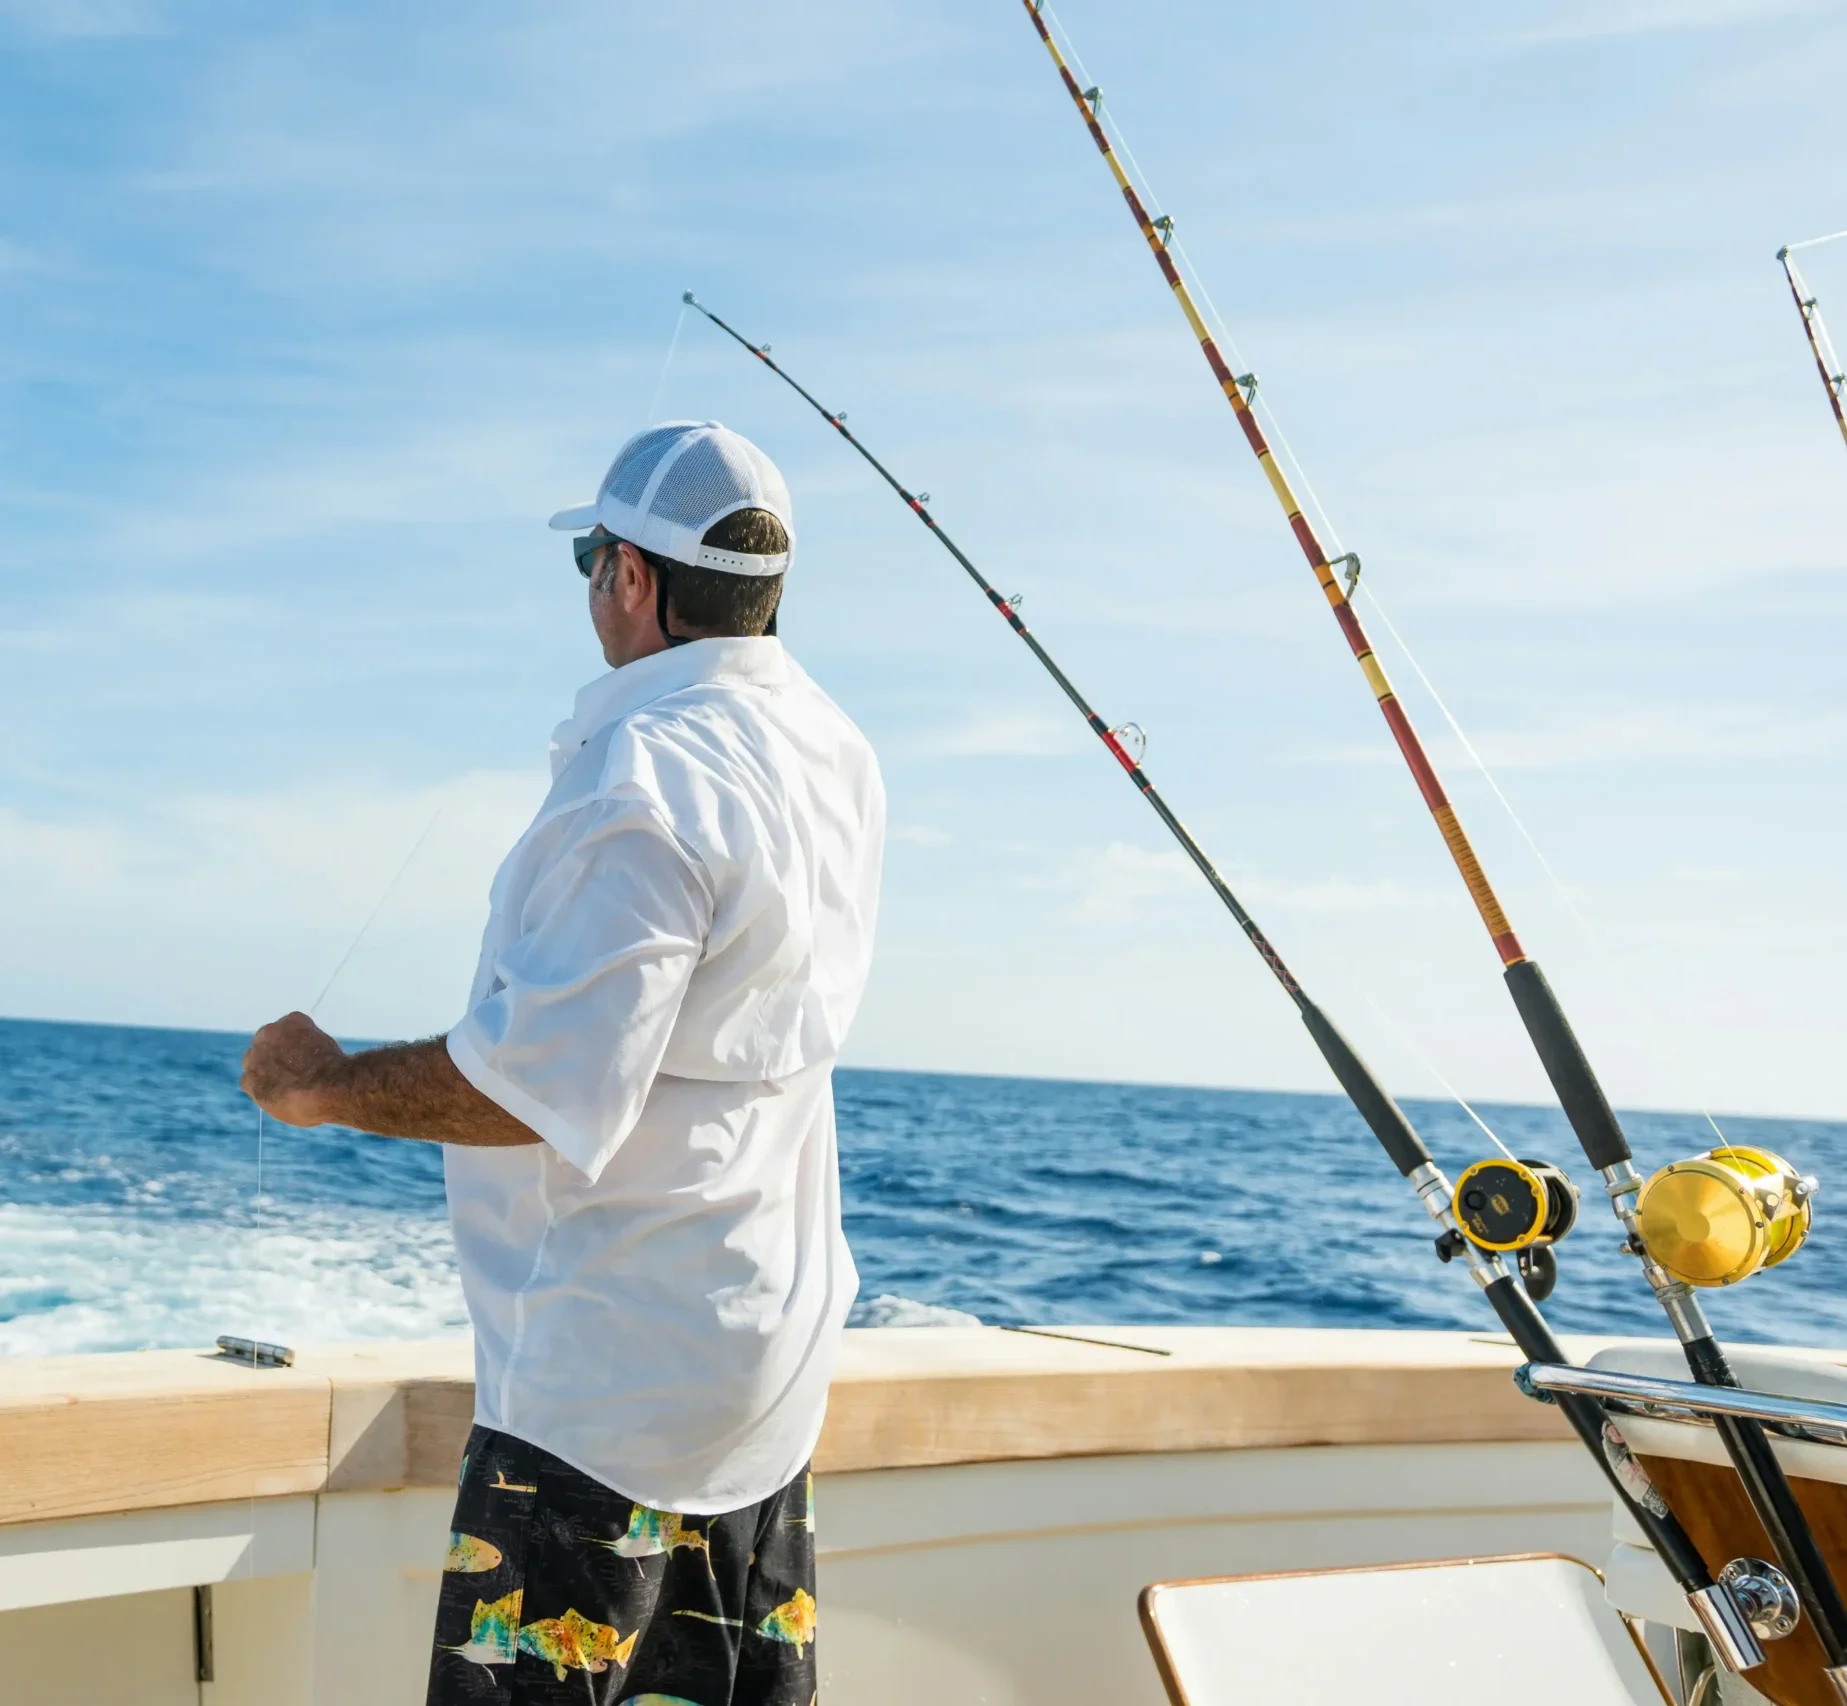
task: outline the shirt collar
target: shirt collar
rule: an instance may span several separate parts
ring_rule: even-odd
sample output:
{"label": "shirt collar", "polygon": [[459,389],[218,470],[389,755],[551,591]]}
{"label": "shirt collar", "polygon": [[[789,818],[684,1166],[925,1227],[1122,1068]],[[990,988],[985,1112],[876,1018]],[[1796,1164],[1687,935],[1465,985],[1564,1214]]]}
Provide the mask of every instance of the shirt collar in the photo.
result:
{"label": "shirt collar", "polygon": [[551,742],[554,770],[602,728],[665,696],[692,686],[723,681],[762,686],[778,686],[788,679],[790,664],[780,640],[770,636],[705,638],[662,650],[603,674],[580,689],[575,698],[572,715],[555,729]]}

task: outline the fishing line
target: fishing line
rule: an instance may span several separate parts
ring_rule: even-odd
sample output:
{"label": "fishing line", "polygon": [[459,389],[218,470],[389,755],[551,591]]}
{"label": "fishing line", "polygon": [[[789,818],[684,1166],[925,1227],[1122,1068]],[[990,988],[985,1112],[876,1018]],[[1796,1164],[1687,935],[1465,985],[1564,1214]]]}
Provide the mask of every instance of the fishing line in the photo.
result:
{"label": "fishing line", "polygon": [[1834,242],[1847,237],[1847,229],[1833,233],[1792,243],[1786,246],[1789,251],[1796,251]]}
{"label": "fishing line", "polygon": [[[1017,600],[1003,599],[939,526],[924,504],[927,494],[915,498],[845,425],[845,411],[830,411],[768,355],[766,346],[756,346],[687,292],[682,304],[696,309],[803,397],[882,477],[947,548],[1048,671],[1137,784],[1180,845],[1226,905],[1288,993],[1301,1005],[1304,1000],[1297,982],[1206,856],[1146,777],[1138,756],[1131,760],[1119,739],[1122,730],[1109,730],[1018,617]],[[1516,1157],[1414,1040],[1389,1017],[1386,1022],[1475,1125],[1511,1160]],[[1384,1009],[1365,991],[1359,993],[1385,1019]]]}
{"label": "fishing line", "polygon": [[[1215,303],[1201,270],[1192,262],[1176,226],[1168,223],[1164,243],[1202,302],[1221,342],[1248,380],[1252,377],[1252,367]],[[1253,381],[1250,387],[1251,408],[1262,415],[1291,465],[1295,477],[1313,505],[1324,528],[1341,553],[1346,552],[1336,528],[1311,483],[1304,465],[1294,452],[1274,407]],[[1098,97],[1095,110],[1098,122],[1110,133],[1113,145],[1120,149],[1142,194],[1151,205],[1163,205],[1146,171],[1140,166],[1121,121]],[[1039,10],[1050,21],[1083,81],[1097,87],[1081,59],[1069,31],[1048,5]]]}
{"label": "fishing line", "polygon": [[651,423],[657,418],[657,411],[674,357],[686,314],[686,305],[682,302],[645,419]]}
{"label": "fishing line", "polygon": [[[1541,1220],[1519,1235],[1525,1243],[1481,1245],[1467,1232],[1469,1212],[1398,1105],[1323,1012],[1307,996],[1269,942],[1143,772],[1140,751],[1131,757],[1121,738],[1131,725],[1109,729],[1018,616],[1018,598],[1004,598],[942,529],[927,507],[928,494],[912,494],[846,426],[844,413],[829,410],[769,356],[767,347],[754,345],[687,292],[684,300],[789,386],[849,444],[935,536],[1034,655],[1113,756],[1207,881],[1293,1002],[1323,1059],[1400,1174],[1411,1184],[1429,1215],[1443,1229],[1435,1250],[1444,1262],[1459,1255],[1515,1343],[1532,1361],[1562,1363],[1569,1360],[1536,1307],[1557,1274],[1548,1245],[1567,1230],[1576,1212],[1575,1190],[1557,1173],[1566,1204],[1539,1175],[1558,1170],[1514,1165],[1540,1193],[1546,1205]],[[1643,1530],[1701,1618],[1721,1594],[1692,1541],[1670,1512],[1638,1504],[1603,1451],[1604,1410],[1597,1401],[1561,1396],[1561,1409],[1611,1485],[1617,1500]],[[1503,1249],[1517,1249],[1524,1290],[1502,1258]],[[1747,1651],[1749,1634],[1735,1644],[1727,1652]],[[1469,1169],[1477,1179],[1492,1162]]]}
{"label": "fishing line", "polygon": [[[1486,768],[1456,718],[1436,692],[1427,675],[1368,587],[1366,591],[1403,653],[1488,782],[1496,798],[1534,852],[1549,877],[1563,891],[1538,845]],[[1309,499],[1324,529],[1340,555],[1347,554],[1339,532],[1308,476],[1306,468],[1292,446],[1272,405],[1256,385],[1251,383],[1247,406],[1264,417],[1298,484]],[[1170,228],[1163,246],[1174,255],[1189,277],[1190,288],[1197,293],[1223,344],[1250,379],[1247,361],[1216,305],[1197,266],[1192,263],[1178,235]],[[1118,117],[1104,117],[1105,109],[1099,98],[1093,109],[1098,123],[1110,132],[1112,143],[1122,150],[1143,193],[1151,204],[1161,204],[1148,177],[1136,160]],[[1090,81],[1067,29],[1048,6],[1040,8],[1040,15],[1051,21],[1074,65]]]}
{"label": "fishing line", "polygon": [[[1660,1029],[1667,1029],[1652,1001],[1640,994],[1641,987],[1626,959],[1615,951],[1578,904],[1456,714],[1393,619],[1371,580],[1358,580],[1356,588],[1379,617],[1398,650],[1453,733],[1470,762],[1534,858],[1554,892],[1580,928],[1607,970],[1617,976],[1628,996]],[[1273,408],[1259,399],[1253,405],[1260,409],[1333,543],[1341,554],[1347,554],[1337,527],[1289,441]],[[1710,1110],[1702,1105],[1697,1110],[1722,1145],[1729,1141]],[[1677,1071],[1686,1072],[1688,1062],[1678,1046],[1671,1051],[1671,1063]],[[1223,323],[1202,284],[1200,292],[1211,315],[1223,333]]]}
{"label": "fishing line", "polygon": [[1417,1058],[1424,1068],[1508,1161],[1518,1159],[1499,1136],[1421,1048],[1413,1036],[1397,1023],[1388,1012],[1363,988],[1357,991],[1371,1009]]}
{"label": "fishing line", "polygon": [[314,1017],[361,944],[451,803],[452,791],[445,791],[425,826],[401,862],[357,933],[307,1010],[307,1016]]}
{"label": "fishing line", "polygon": [[1141,733],[1133,724],[1109,727],[1019,616],[1020,598],[1003,596],[938,523],[928,506],[929,493],[911,493],[846,425],[846,412],[830,410],[769,356],[767,347],[752,343],[688,292],[683,300],[776,375],[830,425],[881,478],[946,549],[1049,674],[1157,815],[1224,905],[1304,1017],[1318,1012],[1271,943],[1146,774],[1140,750],[1132,755],[1125,743]]}
{"label": "fishing line", "polygon": [[[375,922],[451,803],[452,791],[447,791],[440,799],[432,815],[399,865],[360,928],[347,947],[306,1012],[309,1018],[315,1017],[337,981],[371,930]],[[256,1139],[255,1192],[252,1202],[252,1231],[259,1236],[263,1223],[264,1199],[263,1190],[265,1155],[266,1115],[260,1104],[256,1111]],[[257,1355],[254,1345],[250,1355],[251,1366],[256,1366]]]}
{"label": "fishing line", "polygon": [[[1437,707],[1470,760],[1526,844],[1558,896],[1609,973],[1623,985],[1625,994],[1658,1028],[1672,1032],[1641,988],[1624,957],[1615,951],[1583,910],[1499,785],[1498,780],[1404,639],[1374,588],[1360,588],[1433,703]],[[1701,1104],[1696,1110],[1722,1145],[1729,1141],[1710,1109]],[[1689,1062],[1678,1045],[1671,1050],[1672,1063],[1679,1072],[1688,1072]]]}
{"label": "fishing line", "polygon": [[[881,475],[970,575],[1048,671],[1137,784],[1182,847],[1220,897],[1298,1006],[1306,1000],[1298,984],[1199,847],[1146,778],[1138,756],[1131,761],[1119,739],[1122,730],[1108,730],[1019,618],[1016,600],[1003,599],[942,530],[924,504],[929,494],[914,498],[845,425],[845,413],[828,410],[767,355],[767,346],[754,345],[688,293],[686,301],[794,389]],[[1485,1121],[1395,1022],[1386,1021],[1468,1116],[1510,1160],[1516,1159]],[[1384,1018],[1384,1010],[1362,990],[1369,1005]]]}
{"label": "fishing line", "polygon": [[[1360,561],[1347,553],[1344,585],[1302,506],[1252,407],[1256,380],[1229,368],[1168,248],[1175,228],[1171,214],[1150,214],[1100,121],[1101,87],[1081,88],[1042,14],[1043,0],[1022,0],[1023,7],[1123,199],[1265,477],[1374,698],[1497,954],[1516,1011],[1585,1155],[1602,1177],[1615,1214],[1678,1338],[1696,1382],[1735,1388],[1738,1380],[1691,1287],[1697,1281],[1677,1276],[1649,1244],[1637,1205],[1646,1187],[1626,1135],[1554,991],[1520,942],[1411,720],[1390,682],[1353,604]],[[1722,1416],[1716,1425],[1748,1498],[1820,1641],[1828,1682],[1838,1698],[1847,1699],[1847,1604],[1761,1423]],[[1727,1601],[1727,1614],[1700,1618],[1715,1641],[1723,1641],[1739,1616],[1736,1602]],[[1675,1572],[1696,1611],[1715,1588],[1697,1589],[1677,1566]],[[1847,417],[1831,379],[1829,396],[1845,438]],[[1581,1435],[1595,1453],[1601,1451],[1587,1411]],[[1747,1637],[1733,1643],[1739,1656],[1756,1647]],[[1761,1648],[1755,1658],[1737,1657],[1737,1669],[1762,1661]]]}
{"label": "fishing line", "polygon": [[[1265,420],[1271,438],[1288,462],[1294,483],[1304,493],[1336,552],[1335,562],[1347,559],[1354,566],[1349,591],[1361,591],[1506,816],[1532,854],[1554,892],[1591,943],[1608,970],[1616,971],[1632,1000],[1636,999],[1636,982],[1586,916],[1461,723],[1370,584],[1359,577],[1357,558],[1348,552],[1335,523],[1289,439],[1273,404],[1256,384],[1247,359],[1222,316],[1198,267],[1193,263],[1172,223],[1165,228],[1163,246],[1176,260],[1242,375],[1248,406]],[[1096,100],[1090,102],[1093,116],[1125,158],[1135,183],[1150,205],[1163,205],[1131,146],[1120,118],[1105,104],[1066,27],[1049,6],[1039,8]],[[1727,1140],[1711,1112],[1703,1106],[1697,1110],[1722,1143]],[[1845,231],[1789,246],[1792,250],[1847,237]],[[1686,1071],[1685,1058],[1675,1049],[1672,1063],[1678,1071]]]}
{"label": "fishing line", "polygon": [[[352,958],[452,801],[453,789],[440,796],[436,808],[341,957],[306,1013],[313,1019]],[[256,1113],[255,1193],[252,1202],[253,1260],[261,1260],[257,1249],[265,1222],[264,1181],[266,1114],[259,1104]],[[258,1572],[257,1494],[253,1491],[248,1500],[248,1524],[251,1538],[249,1564],[243,1578],[254,1578]],[[250,1341],[248,1361],[253,1370],[259,1366],[259,1341]]]}

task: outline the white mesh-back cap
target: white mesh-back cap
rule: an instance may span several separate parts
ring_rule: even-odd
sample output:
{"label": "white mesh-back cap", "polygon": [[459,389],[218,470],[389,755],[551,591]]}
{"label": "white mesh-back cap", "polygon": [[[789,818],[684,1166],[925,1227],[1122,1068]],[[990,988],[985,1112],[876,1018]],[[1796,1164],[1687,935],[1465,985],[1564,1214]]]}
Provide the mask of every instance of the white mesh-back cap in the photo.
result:
{"label": "white mesh-back cap", "polygon": [[[671,560],[740,575],[769,576],[783,574],[792,564],[794,544],[792,509],[785,481],[769,458],[751,441],[716,422],[668,422],[640,431],[621,447],[604,478],[594,502],[558,512],[549,521],[553,530],[584,531],[600,523],[609,533]],[[775,555],[738,553],[701,544],[704,534],[724,517],[749,507],[768,511],[780,520],[789,538],[789,550]]]}

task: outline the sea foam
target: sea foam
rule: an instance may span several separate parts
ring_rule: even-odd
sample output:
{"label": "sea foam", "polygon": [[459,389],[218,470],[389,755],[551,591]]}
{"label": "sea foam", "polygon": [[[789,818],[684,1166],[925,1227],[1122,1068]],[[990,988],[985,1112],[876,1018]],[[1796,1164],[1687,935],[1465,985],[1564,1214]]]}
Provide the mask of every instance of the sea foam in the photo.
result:
{"label": "sea foam", "polygon": [[468,1325],[445,1222],[423,1218],[403,1219],[366,1211],[314,1212],[292,1216],[287,1227],[123,1218],[105,1213],[0,1205],[0,1355],[45,1355],[177,1346],[207,1346],[224,1333],[295,1345],[383,1337],[431,1337],[463,1331]]}

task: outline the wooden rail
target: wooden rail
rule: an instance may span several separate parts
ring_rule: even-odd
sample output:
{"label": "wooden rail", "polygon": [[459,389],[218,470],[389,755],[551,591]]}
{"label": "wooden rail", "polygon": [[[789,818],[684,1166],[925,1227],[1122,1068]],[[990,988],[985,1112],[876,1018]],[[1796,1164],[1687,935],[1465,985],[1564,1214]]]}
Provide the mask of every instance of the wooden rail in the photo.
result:
{"label": "wooden rail", "polygon": [[[1059,1457],[1289,1446],[1557,1440],[1567,1434],[1555,1411],[1519,1397],[1508,1376],[1520,1359],[1508,1343],[1486,1335],[1355,1330],[1078,1327],[1051,1337],[992,1328],[867,1329],[847,1333],[815,1466],[825,1472]],[[458,1339],[326,1347],[303,1351],[292,1370],[251,1369],[199,1352],[171,1351],[0,1362],[0,1525],[250,1498],[442,1486],[453,1481],[474,1404],[470,1344]]]}

